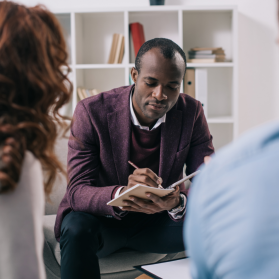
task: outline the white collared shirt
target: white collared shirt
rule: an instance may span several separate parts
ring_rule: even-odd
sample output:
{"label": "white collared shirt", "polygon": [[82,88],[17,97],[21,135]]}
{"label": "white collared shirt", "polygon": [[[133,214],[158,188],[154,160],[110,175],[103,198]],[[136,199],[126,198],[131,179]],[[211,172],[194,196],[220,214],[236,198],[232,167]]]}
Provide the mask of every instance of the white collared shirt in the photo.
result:
{"label": "white collared shirt", "polygon": [[[139,122],[135,114],[133,106],[132,101],[133,92],[131,92],[130,97],[130,107],[131,119],[134,125],[139,127],[139,128],[143,130],[148,130],[149,132],[149,127],[147,126],[142,126]],[[156,123],[151,130],[153,130],[160,126],[162,124],[160,123],[165,123],[166,119],[166,114],[165,114],[160,118],[158,119]]]}

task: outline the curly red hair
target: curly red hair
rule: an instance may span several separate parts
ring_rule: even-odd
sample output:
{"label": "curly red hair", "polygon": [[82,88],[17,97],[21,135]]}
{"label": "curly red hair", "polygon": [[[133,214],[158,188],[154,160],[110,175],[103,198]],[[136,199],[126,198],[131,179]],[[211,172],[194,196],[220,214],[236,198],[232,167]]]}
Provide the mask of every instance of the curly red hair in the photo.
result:
{"label": "curly red hair", "polygon": [[31,151],[40,162],[46,175],[45,186],[45,194],[50,193],[58,171],[65,173],[64,169],[54,153],[54,145],[58,134],[57,123],[60,128],[66,129],[65,117],[59,114],[59,109],[71,99],[72,85],[68,78],[69,67],[67,63],[67,57],[66,46],[60,25],[56,17],[43,6],[37,6],[30,8],[12,2],[2,1],[0,5],[0,193],[4,193],[15,189],[20,177],[21,168],[26,150]]}

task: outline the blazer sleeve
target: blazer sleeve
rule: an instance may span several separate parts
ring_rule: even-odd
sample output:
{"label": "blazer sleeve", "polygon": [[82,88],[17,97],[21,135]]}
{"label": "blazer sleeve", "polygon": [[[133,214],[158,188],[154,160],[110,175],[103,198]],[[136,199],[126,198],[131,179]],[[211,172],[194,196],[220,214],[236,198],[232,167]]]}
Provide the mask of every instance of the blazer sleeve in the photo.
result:
{"label": "blazer sleeve", "polygon": [[196,171],[199,167],[204,161],[204,157],[212,155],[214,153],[214,149],[212,141],[212,137],[209,130],[207,122],[205,117],[203,108],[200,102],[198,102],[194,120],[194,124],[193,129],[190,145],[189,151],[186,160],[186,174],[188,175]]}
{"label": "blazer sleeve", "polygon": [[67,171],[68,169],[68,185],[66,195],[72,210],[85,212],[97,215],[110,217],[113,216],[117,219],[120,219],[119,215],[115,215],[114,208],[105,204],[111,200],[114,189],[120,185],[108,186],[98,186],[99,171],[100,163],[99,151],[100,147],[96,131],[90,120],[88,113],[82,102],[79,102],[76,108],[73,118],[68,146]]}

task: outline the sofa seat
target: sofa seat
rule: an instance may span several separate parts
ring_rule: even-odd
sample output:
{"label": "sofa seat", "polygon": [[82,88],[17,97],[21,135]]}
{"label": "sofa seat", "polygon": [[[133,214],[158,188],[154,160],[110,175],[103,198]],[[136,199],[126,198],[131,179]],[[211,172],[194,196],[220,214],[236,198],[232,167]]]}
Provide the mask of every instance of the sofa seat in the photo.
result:
{"label": "sofa seat", "polygon": [[[117,274],[119,273],[120,278],[134,278],[140,274],[140,272],[134,269],[133,266],[159,262],[163,261],[177,258],[181,258],[185,256],[184,252],[172,254],[165,254],[145,253],[125,248],[123,248],[106,257],[99,260],[101,275],[102,273],[102,278],[117,278]],[[44,215],[44,234],[45,238],[44,251],[44,257],[47,275],[47,279],[55,279],[60,278],[60,265],[61,261],[60,250],[60,245],[56,240],[54,234],[54,227],[56,215]]]}

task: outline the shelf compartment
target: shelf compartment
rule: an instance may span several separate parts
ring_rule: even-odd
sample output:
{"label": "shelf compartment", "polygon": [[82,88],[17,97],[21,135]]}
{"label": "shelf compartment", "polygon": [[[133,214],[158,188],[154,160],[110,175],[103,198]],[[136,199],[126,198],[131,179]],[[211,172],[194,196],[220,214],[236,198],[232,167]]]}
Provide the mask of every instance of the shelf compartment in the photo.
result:
{"label": "shelf compartment", "polygon": [[188,52],[191,48],[196,47],[222,47],[225,51],[226,59],[233,61],[233,50],[232,15],[232,11],[183,11],[183,48],[188,58]]}
{"label": "shelf compartment", "polygon": [[111,89],[123,86],[125,83],[125,69],[77,69],[76,72],[77,83],[77,87],[84,87],[90,89],[96,89],[100,92],[111,90]]}
{"label": "shelf compartment", "polygon": [[[112,42],[113,34],[117,33],[125,35],[124,32],[124,12],[101,12],[97,13],[79,13],[75,14],[76,42],[76,64],[106,64],[108,61]],[[126,50],[123,55],[126,56]]]}
{"label": "shelf compartment", "polygon": [[55,15],[59,22],[62,28],[63,33],[66,44],[68,55],[68,61],[67,61],[69,64],[72,63],[71,54],[71,49],[72,51],[71,44],[71,14],[69,13],[57,13]]}
{"label": "shelf compartment", "polygon": [[[179,34],[178,25],[178,11],[146,11],[142,12],[129,12],[129,24],[134,22],[138,22],[142,24],[144,30],[145,40],[147,41],[151,39],[160,37],[167,38],[172,40],[179,45],[181,45]],[[134,49],[130,47],[130,63],[134,63],[135,61]]]}
{"label": "shelf compartment", "polygon": [[234,63],[230,62],[217,62],[215,63],[187,63],[187,68],[200,68],[198,67],[207,68],[215,68],[230,67],[234,67]]}
{"label": "shelf compartment", "polygon": [[77,69],[113,69],[124,68],[126,67],[122,64],[78,64],[74,67]]}
{"label": "shelf compartment", "polygon": [[232,87],[233,79],[233,68],[207,68],[208,80],[208,98],[207,96],[208,104],[208,119],[213,118],[221,118],[230,116],[231,118],[233,115],[233,85]]}
{"label": "shelf compartment", "polygon": [[233,124],[227,123],[209,123],[209,128],[210,132],[213,137],[213,143],[215,150],[215,151],[228,144],[233,141]]}
{"label": "shelf compartment", "polygon": [[230,116],[226,116],[228,117],[219,117],[211,118],[207,118],[207,122],[210,123],[220,124],[223,123],[234,123],[234,118]]}

